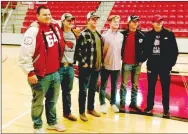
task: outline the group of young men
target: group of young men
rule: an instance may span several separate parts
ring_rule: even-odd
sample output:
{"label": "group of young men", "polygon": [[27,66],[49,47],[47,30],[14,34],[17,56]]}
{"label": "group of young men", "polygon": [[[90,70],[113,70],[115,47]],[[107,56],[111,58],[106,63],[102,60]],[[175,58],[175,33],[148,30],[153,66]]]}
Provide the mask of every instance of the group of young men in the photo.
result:
{"label": "group of young men", "polygon": [[[176,62],[178,54],[178,49],[175,37],[173,32],[163,27],[163,18],[159,15],[155,15],[152,22],[153,28],[150,32],[145,33],[138,29],[140,17],[133,15],[129,16],[127,22],[127,29],[120,32],[118,30],[120,22],[120,15],[112,15],[108,17],[108,21],[111,28],[101,35],[95,28],[100,17],[94,11],[87,13],[87,27],[79,34],[73,29],[75,17],[68,13],[63,14],[60,22],[53,20],[49,9],[43,5],[37,8],[37,17],[38,21],[33,23],[24,34],[19,54],[19,60],[18,62],[23,71],[28,75],[28,82],[31,87],[33,96],[32,103],[31,114],[34,125],[34,133],[44,133],[45,131],[42,127],[43,122],[41,118],[43,112],[44,106],[43,102],[45,97],[45,109],[48,126],[47,129],[51,129],[59,131],[65,131],[65,127],[57,123],[56,108],[56,104],[59,96],[60,86],[62,90],[63,116],[75,122],[77,119],[71,112],[71,90],[73,89],[74,73],[73,65],[78,60],[79,80],[79,94],[78,98],[79,106],[80,119],[84,121],[89,121],[85,113],[86,97],[87,95],[87,113],[100,118],[100,113],[96,112],[94,107],[95,97],[99,74],[101,78],[101,83],[99,93],[99,97],[102,113],[107,113],[108,109],[105,100],[105,91],[109,75],[111,78],[111,96],[110,103],[114,112],[125,111],[128,78],[131,73],[132,90],[131,91],[131,102],[129,107],[139,112],[143,111],[137,106],[138,82],[142,63],[147,60],[148,90],[147,106],[144,112],[149,113],[153,109],[154,103],[155,87],[158,75],[160,76],[162,88],[162,101],[164,109],[164,116],[169,116],[169,101],[170,79],[170,71]],[[116,105],[117,82],[121,71],[122,81],[120,89],[120,106],[119,109]]]}

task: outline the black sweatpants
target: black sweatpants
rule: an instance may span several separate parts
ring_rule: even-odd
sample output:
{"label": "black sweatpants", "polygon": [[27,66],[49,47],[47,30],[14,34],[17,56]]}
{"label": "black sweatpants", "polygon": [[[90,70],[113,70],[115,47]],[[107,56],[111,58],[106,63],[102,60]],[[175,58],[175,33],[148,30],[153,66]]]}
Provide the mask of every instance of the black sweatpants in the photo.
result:
{"label": "black sweatpants", "polygon": [[162,88],[162,102],[164,111],[166,114],[169,110],[169,102],[170,86],[170,72],[169,70],[161,69],[157,69],[150,71],[148,70],[147,74],[148,82],[148,89],[147,104],[147,108],[153,108],[154,104],[155,91],[156,81],[157,83],[158,74],[160,77],[160,81]]}

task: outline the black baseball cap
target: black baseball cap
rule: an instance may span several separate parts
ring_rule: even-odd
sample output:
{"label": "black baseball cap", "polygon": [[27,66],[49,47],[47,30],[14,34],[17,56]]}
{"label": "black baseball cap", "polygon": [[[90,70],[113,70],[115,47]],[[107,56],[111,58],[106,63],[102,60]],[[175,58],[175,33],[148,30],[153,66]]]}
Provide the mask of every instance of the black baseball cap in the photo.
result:
{"label": "black baseball cap", "polygon": [[136,20],[140,20],[140,18],[138,16],[134,15],[130,15],[127,20],[127,22],[133,21]]}

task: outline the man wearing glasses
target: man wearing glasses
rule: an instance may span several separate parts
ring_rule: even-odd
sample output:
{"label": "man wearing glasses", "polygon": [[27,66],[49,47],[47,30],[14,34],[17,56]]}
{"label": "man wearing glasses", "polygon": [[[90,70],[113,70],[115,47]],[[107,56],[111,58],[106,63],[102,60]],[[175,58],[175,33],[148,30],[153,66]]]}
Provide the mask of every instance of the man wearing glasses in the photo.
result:
{"label": "man wearing glasses", "polygon": [[124,39],[121,53],[123,62],[122,67],[122,81],[120,89],[120,111],[126,111],[125,107],[126,101],[125,103],[127,91],[126,85],[127,86],[129,78],[130,73],[131,75],[132,88],[131,93],[131,102],[129,106],[129,108],[131,108],[137,112],[141,112],[137,105],[137,100],[138,86],[138,82],[141,69],[141,66],[144,61],[143,51],[143,47],[145,36],[140,30],[138,30],[139,21],[139,17],[135,15],[132,15],[128,17],[128,29],[122,32],[124,36]]}
{"label": "man wearing glasses", "polygon": [[79,107],[80,119],[84,121],[88,121],[88,120],[85,114],[85,107],[87,92],[87,87],[88,89],[88,98],[87,109],[88,114],[90,114],[96,117],[100,117],[100,114],[95,111],[94,106],[95,91],[96,91],[99,73],[102,67],[103,63],[103,42],[101,36],[96,30],[96,26],[99,18],[101,18],[96,14],[97,13],[92,11],[87,14],[87,28],[83,31],[81,33],[78,39],[76,46],[76,50],[75,57],[79,62]]}

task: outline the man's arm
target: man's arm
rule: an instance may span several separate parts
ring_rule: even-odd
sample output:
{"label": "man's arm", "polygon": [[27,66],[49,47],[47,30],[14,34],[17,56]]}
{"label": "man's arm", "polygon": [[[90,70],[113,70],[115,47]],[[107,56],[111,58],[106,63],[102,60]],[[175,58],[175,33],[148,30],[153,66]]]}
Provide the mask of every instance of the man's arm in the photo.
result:
{"label": "man's arm", "polygon": [[23,71],[24,73],[28,75],[28,77],[30,77],[34,75],[35,75],[34,70],[33,64],[33,60],[32,56],[33,57],[36,45],[36,36],[38,32],[38,28],[34,27],[30,27],[25,33],[23,36],[21,45],[18,58],[18,64]]}
{"label": "man's arm", "polygon": [[170,46],[171,44],[170,49],[171,51],[170,56],[171,60],[171,64],[173,67],[176,63],[179,52],[176,40],[175,36],[173,32],[170,32],[171,36],[170,38],[171,40]]}
{"label": "man's arm", "polygon": [[85,52],[84,47],[84,37],[81,35],[80,35],[76,43],[76,46],[74,58],[79,61],[79,62],[82,66],[86,64],[86,58],[84,58],[83,52]]}
{"label": "man's arm", "polygon": [[144,33],[145,35],[143,42],[142,53],[141,61],[142,63],[146,61],[148,59],[148,55],[149,51],[147,44],[148,46],[148,33]]}
{"label": "man's arm", "polygon": [[106,33],[102,34],[102,40],[104,44],[103,51],[103,55],[105,60],[105,58],[107,53],[108,47],[108,45],[105,39],[106,37],[105,38],[105,34]]}

